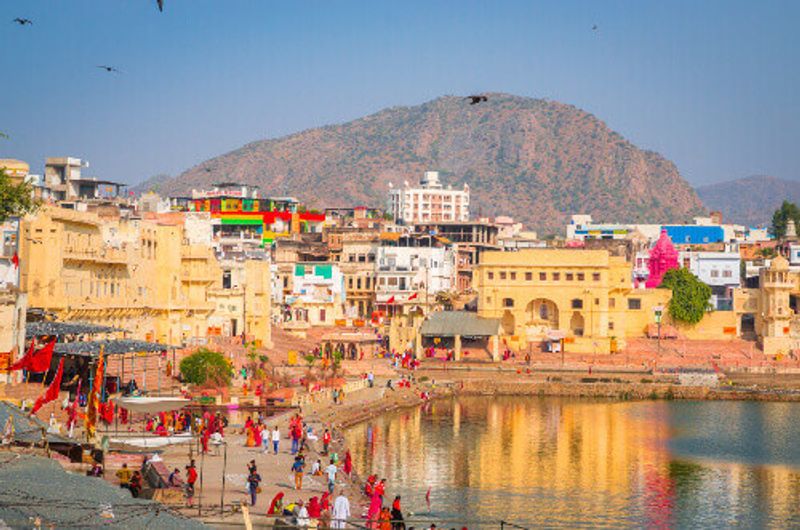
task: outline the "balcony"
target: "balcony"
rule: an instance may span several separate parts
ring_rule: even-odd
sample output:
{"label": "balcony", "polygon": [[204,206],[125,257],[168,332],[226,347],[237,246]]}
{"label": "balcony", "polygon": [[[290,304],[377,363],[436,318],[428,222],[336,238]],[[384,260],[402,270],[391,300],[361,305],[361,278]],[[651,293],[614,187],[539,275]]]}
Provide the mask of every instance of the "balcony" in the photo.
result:
{"label": "balcony", "polygon": [[95,248],[82,249],[78,249],[74,247],[65,247],[62,255],[64,260],[89,262],[105,264],[121,264],[123,265],[127,263],[127,256],[122,250],[113,248],[93,249]]}

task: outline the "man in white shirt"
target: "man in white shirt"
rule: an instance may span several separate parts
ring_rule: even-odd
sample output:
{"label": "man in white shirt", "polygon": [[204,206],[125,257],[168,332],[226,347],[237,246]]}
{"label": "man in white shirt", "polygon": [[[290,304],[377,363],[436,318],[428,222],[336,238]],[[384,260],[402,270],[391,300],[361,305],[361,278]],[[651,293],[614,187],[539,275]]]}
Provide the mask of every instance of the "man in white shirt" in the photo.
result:
{"label": "man in white shirt", "polygon": [[335,486],[336,476],[338,469],[333,460],[330,460],[330,465],[326,467],[325,472],[328,478],[328,491],[332,496]]}
{"label": "man in white shirt", "polygon": [[344,495],[342,490],[334,502],[332,514],[332,522],[331,527],[334,529],[342,529],[346,528],[346,521],[351,515],[349,501]]}
{"label": "man in white shirt", "polygon": [[273,449],[274,454],[277,455],[279,446],[280,438],[280,432],[276,424],[271,434]]}
{"label": "man in white shirt", "polygon": [[298,527],[305,528],[309,526],[309,515],[307,510],[302,500],[297,502],[298,510],[296,518]]}

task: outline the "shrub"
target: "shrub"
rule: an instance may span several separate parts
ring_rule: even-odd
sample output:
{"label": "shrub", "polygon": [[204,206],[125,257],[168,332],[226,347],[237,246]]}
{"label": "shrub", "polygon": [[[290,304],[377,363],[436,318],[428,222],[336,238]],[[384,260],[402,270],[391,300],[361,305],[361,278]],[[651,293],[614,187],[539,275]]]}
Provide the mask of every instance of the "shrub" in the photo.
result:
{"label": "shrub", "polygon": [[206,349],[202,348],[183,359],[180,364],[180,369],[183,379],[190,384],[202,385],[209,384],[226,387],[230,385],[232,376],[232,368],[229,362],[222,353]]}
{"label": "shrub", "polygon": [[687,269],[681,268],[667,271],[660,286],[662,288],[672,289],[672,296],[669,303],[668,310],[670,317],[677,322],[696,324],[703,318],[708,308],[708,302],[712,292],[710,287],[702,282]]}

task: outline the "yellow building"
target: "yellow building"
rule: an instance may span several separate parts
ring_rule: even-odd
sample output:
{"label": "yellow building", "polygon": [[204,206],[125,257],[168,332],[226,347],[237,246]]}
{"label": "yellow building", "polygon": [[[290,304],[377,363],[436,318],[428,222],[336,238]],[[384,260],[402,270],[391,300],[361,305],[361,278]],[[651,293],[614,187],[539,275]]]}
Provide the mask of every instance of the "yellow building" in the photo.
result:
{"label": "yellow building", "polygon": [[[188,344],[206,339],[209,334],[218,334],[211,324],[217,305],[210,292],[222,289],[224,270],[209,245],[189,245],[181,223],[162,223],[157,220],[128,220],[118,217],[100,217],[94,213],[47,206],[23,221],[20,242],[20,289],[28,294],[28,306],[54,312],[62,320],[79,320],[118,327],[130,331],[131,337],[171,344]],[[269,282],[264,279],[267,262],[252,264],[245,260],[243,268],[260,272],[251,279],[258,286],[248,295],[252,311],[247,316],[253,327],[245,332],[265,344],[270,344],[269,321]],[[242,300],[244,292],[230,293]],[[239,305],[244,312],[245,304],[240,300]]]}
{"label": "yellow building", "polygon": [[511,348],[527,348],[528,344],[562,336],[567,351],[604,353],[623,347],[625,338],[644,336],[649,324],[655,323],[655,308],[667,306],[671,293],[666,289],[645,290],[632,288],[631,265],[621,257],[612,256],[605,250],[553,249],[529,249],[516,252],[485,252],[477,272],[478,316],[501,319],[501,331],[506,342]]}

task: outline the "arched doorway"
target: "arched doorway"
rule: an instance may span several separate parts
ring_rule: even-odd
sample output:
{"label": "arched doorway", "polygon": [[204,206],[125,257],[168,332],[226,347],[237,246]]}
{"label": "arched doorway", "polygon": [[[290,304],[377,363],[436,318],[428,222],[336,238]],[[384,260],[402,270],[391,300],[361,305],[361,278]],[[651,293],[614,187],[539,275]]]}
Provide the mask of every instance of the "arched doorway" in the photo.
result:
{"label": "arched doorway", "polygon": [[576,336],[583,336],[584,332],[584,317],[580,312],[576,311],[574,311],[570,320],[570,329],[572,333]]}
{"label": "arched doorway", "polygon": [[558,329],[559,319],[559,313],[557,305],[551,300],[547,299],[535,299],[526,306],[526,314],[528,318],[528,325],[545,326],[551,329]]}
{"label": "arched doorway", "polygon": [[506,310],[503,315],[501,321],[501,325],[504,335],[515,335],[515,318],[511,311]]}

